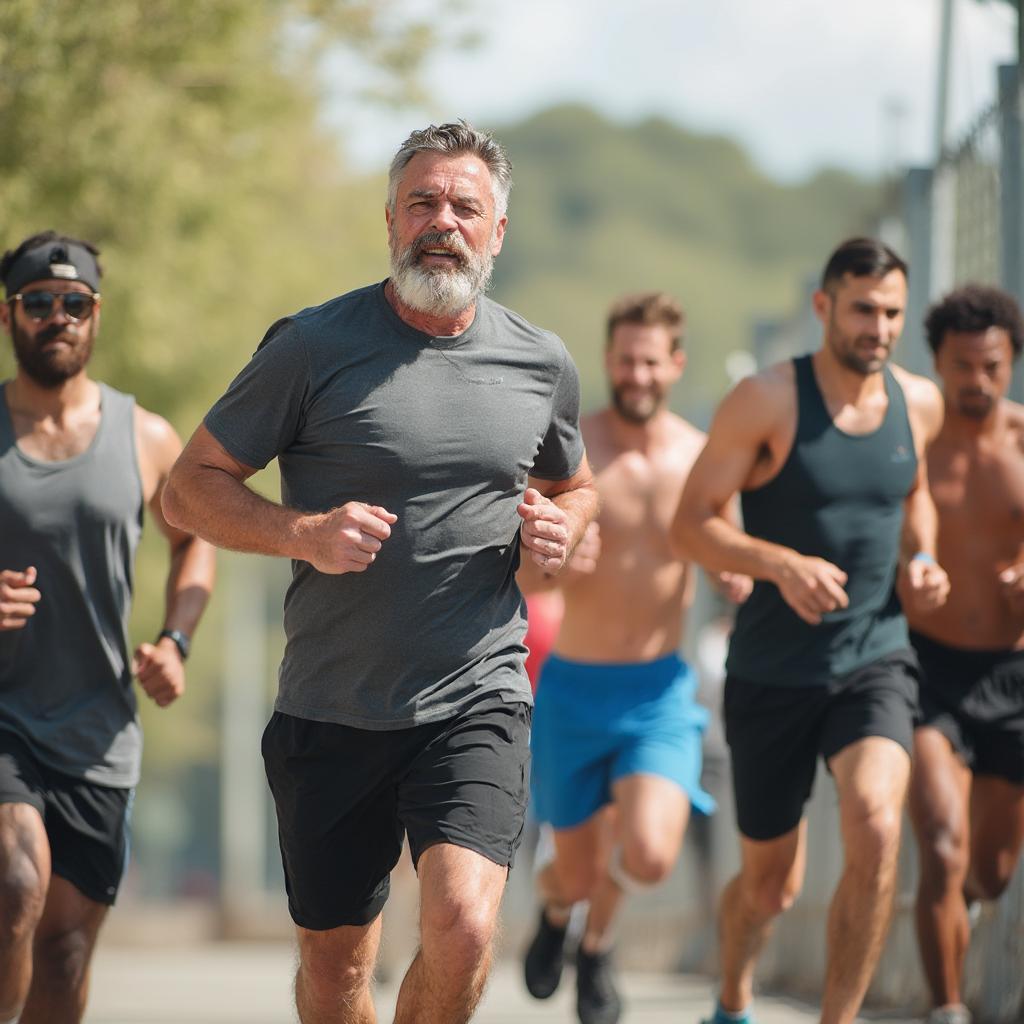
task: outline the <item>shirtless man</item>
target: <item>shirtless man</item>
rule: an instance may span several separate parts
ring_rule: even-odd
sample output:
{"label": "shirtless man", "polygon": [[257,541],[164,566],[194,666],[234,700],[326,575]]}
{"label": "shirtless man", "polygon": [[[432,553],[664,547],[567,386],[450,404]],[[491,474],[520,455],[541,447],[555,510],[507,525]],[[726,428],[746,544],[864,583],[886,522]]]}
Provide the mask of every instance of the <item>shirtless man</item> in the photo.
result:
{"label": "shirtless man", "polygon": [[[941,396],[933,383],[887,365],[903,324],[907,290],[906,265],[891,249],[873,239],[844,241],[830,256],[813,303],[823,329],[823,344],[816,353],[775,365],[739,383],[717,410],[706,446],[689,475],[673,530],[675,540],[708,570],[747,573],[756,581],[750,598],[740,610],[730,642],[724,708],[741,842],[741,872],[725,887],[720,906],[721,990],[713,1024],[749,1022],[755,963],[774,919],[794,902],[803,881],[807,843],[803,807],[810,795],[819,757],[825,759],[836,785],[846,863],[829,912],[827,965],[820,1024],[850,1024],[855,1019],[887,933],[894,894],[902,808],[909,780],[917,682],[907,629],[894,589],[898,561],[907,567],[906,602],[924,609],[942,604],[950,584],[935,559],[936,515],[927,488],[924,451],[941,426]],[[737,529],[723,513],[740,491],[745,529]]]}
{"label": "shirtless man", "polygon": [[966,1024],[972,1019],[961,1001],[960,982],[969,936],[967,903],[998,898],[1012,877],[1024,839],[1024,443],[1024,408],[1006,399],[1014,363],[1024,345],[1024,326],[1016,300],[995,288],[970,285],[949,294],[929,311],[925,326],[945,395],[945,421],[928,455],[928,478],[939,516],[938,557],[953,584],[948,603],[928,613],[907,612],[923,673],[911,795],[911,816],[919,844],[920,874],[916,912],[919,947],[933,1002],[928,1024]]}
{"label": "shirtless man", "polygon": [[[577,1009],[582,1024],[615,1024],[622,1011],[610,970],[610,929],[623,894],[661,882],[677,859],[691,806],[708,813],[714,802],[700,787],[701,737],[708,713],[693,701],[696,677],[678,655],[695,580],[688,563],[671,554],[667,532],[687,473],[704,442],[704,434],[665,408],[669,391],[684,371],[683,310],[668,294],[627,295],[613,306],[608,317],[605,365],[611,388],[612,406],[584,419],[581,424],[601,500],[599,559],[593,563],[593,530],[558,583],[565,595],[565,614],[553,652],[541,674],[533,726],[533,802],[538,819],[554,828],[555,859],[537,876],[542,906],[538,930],[525,957],[527,989],[537,998],[551,997],[560,982],[567,922],[574,902],[591,901],[577,958]],[[527,591],[543,585],[532,565],[519,575]]]}

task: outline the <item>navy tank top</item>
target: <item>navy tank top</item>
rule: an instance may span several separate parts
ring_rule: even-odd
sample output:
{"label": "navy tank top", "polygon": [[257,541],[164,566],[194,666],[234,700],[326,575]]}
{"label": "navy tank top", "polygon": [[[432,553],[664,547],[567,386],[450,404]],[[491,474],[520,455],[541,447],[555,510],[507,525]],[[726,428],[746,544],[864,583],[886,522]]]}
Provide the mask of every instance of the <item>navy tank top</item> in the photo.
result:
{"label": "navy tank top", "polygon": [[818,686],[908,646],[907,628],[894,587],[906,498],[916,478],[917,461],[904,393],[889,368],[883,370],[888,405],[884,420],[874,432],[852,436],[835,427],[817,383],[810,355],[794,359],[798,406],[796,435],[790,452],[779,474],[762,486],[740,494],[744,525],[747,534],[832,562],[847,573],[849,606],[826,615],[818,626],[807,624],[786,604],[775,584],[758,580],[748,601],[739,609],[727,658],[728,673],[753,683],[786,686]]}
{"label": "navy tank top", "polygon": [[128,629],[135,552],[141,534],[144,501],[136,451],[133,398],[101,384],[101,420],[95,436],[86,451],[65,461],[36,461],[18,448],[9,412],[0,389],[0,568],[19,570],[36,565],[41,596],[35,613],[22,630],[0,632],[0,729],[17,732],[42,763],[65,774],[99,784],[126,789],[137,784],[141,757],[141,735],[131,674]]}

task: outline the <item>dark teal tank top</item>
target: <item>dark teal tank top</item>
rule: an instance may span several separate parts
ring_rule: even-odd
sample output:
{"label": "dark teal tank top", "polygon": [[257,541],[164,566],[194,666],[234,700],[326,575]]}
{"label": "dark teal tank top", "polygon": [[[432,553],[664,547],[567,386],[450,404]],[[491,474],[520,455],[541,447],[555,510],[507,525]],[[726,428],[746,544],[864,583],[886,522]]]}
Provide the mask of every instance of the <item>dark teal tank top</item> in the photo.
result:
{"label": "dark teal tank top", "polygon": [[740,494],[744,525],[747,534],[832,562],[848,574],[849,607],[827,614],[818,626],[808,625],[791,610],[774,584],[758,580],[748,601],[739,608],[726,664],[730,674],[753,683],[786,686],[818,686],[908,646],[907,628],[894,588],[905,501],[916,477],[917,459],[903,391],[888,368],[883,370],[888,407],[880,428],[866,435],[848,435],[835,427],[817,383],[810,355],[794,359],[798,407],[797,429],[792,448],[780,472],[763,486]]}
{"label": "dark teal tank top", "polygon": [[84,452],[68,460],[42,463],[18,449],[8,410],[0,390],[0,568],[22,570],[33,564],[38,570],[37,588],[43,597],[24,629],[0,632],[0,729],[17,732],[41,762],[63,773],[95,783],[123,788],[134,786],[139,776],[142,740],[130,667],[128,621],[133,581],[133,560],[141,532],[144,501],[135,444],[134,399],[101,384],[101,421],[93,441]]}

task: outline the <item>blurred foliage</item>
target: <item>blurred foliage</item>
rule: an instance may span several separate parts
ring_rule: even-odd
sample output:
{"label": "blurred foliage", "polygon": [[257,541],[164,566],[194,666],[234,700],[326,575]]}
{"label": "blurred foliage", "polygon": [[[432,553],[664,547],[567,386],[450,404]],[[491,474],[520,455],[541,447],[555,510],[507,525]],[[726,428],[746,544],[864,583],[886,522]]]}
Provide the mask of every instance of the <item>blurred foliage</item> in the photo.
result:
{"label": "blurred foliage", "polygon": [[495,296],[563,337],[580,365],[588,407],[605,400],[600,360],[606,310],[613,299],[628,291],[665,289],[678,297],[688,314],[688,368],[676,394],[676,406],[683,414],[703,420],[727,384],[723,361],[730,351],[749,348],[753,320],[791,313],[807,276],[817,274],[834,246],[849,234],[870,231],[881,193],[878,185],[835,170],[823,170],[802,184],[783,185],[764,175],[737,143],[719,136],[695,134],[659,118],[621,126],[579,106],[561,106],[496,132],[512,154],[515,180],[508,233],[495,269]]}

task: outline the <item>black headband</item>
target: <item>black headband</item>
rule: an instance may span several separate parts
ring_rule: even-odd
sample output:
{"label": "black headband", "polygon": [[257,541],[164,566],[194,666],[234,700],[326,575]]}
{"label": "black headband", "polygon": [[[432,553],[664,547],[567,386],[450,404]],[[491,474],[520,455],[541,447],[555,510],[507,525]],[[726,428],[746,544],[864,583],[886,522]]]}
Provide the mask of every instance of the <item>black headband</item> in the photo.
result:
{"label": "black headband", "polygon": [[49,241],[34,247],[21,254],[9,269],[4,279],[4,285],[8,296],[18,293],[26,284],[46,280],[65,280],[80,281],[87,285],[95,292],[99,291],[100,270],[95,257],[85,246],[75,242]]}

